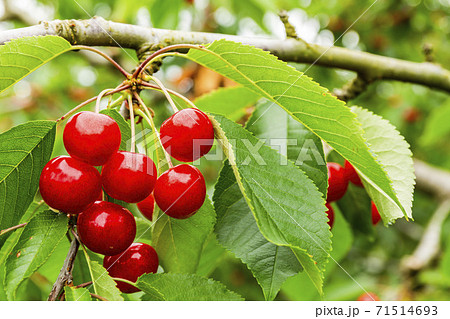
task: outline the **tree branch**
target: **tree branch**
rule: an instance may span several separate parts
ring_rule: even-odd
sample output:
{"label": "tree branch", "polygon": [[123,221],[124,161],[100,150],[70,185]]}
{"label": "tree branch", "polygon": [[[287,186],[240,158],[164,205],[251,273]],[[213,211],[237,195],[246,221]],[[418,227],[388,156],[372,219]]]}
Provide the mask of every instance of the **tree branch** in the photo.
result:
{"label": "tree branch", "polygon": [[176,31],[142,27],[108,21],[99,17],[87,20],[56,20],[25,28],[0,32],[0,45],[12,39],[28,36],[59,35],[73,44],[79,44],[91,46],[117,46],[138,50],[145,46],[155,48],[175,44],[203,44],[212,42],[219,39],[226,39],[251,45],[270,51],[282,60],[303,63],[312,63],[323,66],[350,70],[362,75],[369,81],[380,79],[395,80],[419,84],[445,91],[450,93],[450,71],[436,64],[428,62],[417,63],[338,47],[328,47],[315,44],[308,44],[301,40],[291,39],[282,40],[262,37],[244,37],[211,33]]}
{"label": "tree branch", "polygon": [[418,159],[414,159],[414,164],[416,179],[417,187],[427,192],[437,195],[437,197],[445,199],[446,198],[450,198],[450,172],[430,165]]}

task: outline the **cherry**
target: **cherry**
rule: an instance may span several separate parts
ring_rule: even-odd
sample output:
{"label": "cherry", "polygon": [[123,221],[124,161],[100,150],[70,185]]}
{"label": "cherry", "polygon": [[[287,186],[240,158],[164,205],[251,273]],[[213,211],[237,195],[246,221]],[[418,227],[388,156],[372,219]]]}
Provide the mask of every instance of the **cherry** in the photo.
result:
{"label": "cherry", "polygon": [[357,301],[380,301],[380,299],[375,293],[369,292],[365,292],[367,293],[364,293],[358,297]]}
{"label": "cherry", "polygon": [[372,223],[374,225],[376,225],[381,219],[381,217],[376,206],[374,202],[372,200],[371,205]]}
{"label": "cherry", "polygon": [[118,151],[121,141],[121,133],[118,124],[109,116],[92,112],[86,111],[75,114],[70,118],[65,127],[63,135],[63,139],[65,147],[70,156],[94,166],[99,166],[105,164],[110,157]]}
{"label": "cherry", "polygon": [[[120,278],[135,282],[142,275],[146,273],[156,273],[158,268],[159,263],[157,254],[153,247],[144,243],[134,243],[123,252],[123,253],[112,256],[106,256],[103,261],[103,265],[109,273],[111,277]],[[141,290],[124,282],[116,281],[119,290],[124,293],[133,293]]]}
{"label": "cherry", "polygon": [[78,214],[95,201],[101,193],[101,180],[100,175],[95,168],[85,163],[72,158],[68,156],[59,156],[49,161],[44,167],[41,174],[39,182],[39,187],[41,195],[45,202],[51,207],[65,213]]}
{"label": "cherry", "polygon": [[405,121],[409,123],[414,123],[418,121],[421,115],[420,111],[417,109],[413,107],[410,107],[403,112],[402,116],[404,120]]}
{"label": "cherry", "polygon": [[152,217],[154,210],[155,203],[153,193],[147,197],[147,198],[142,201],[137,203],[137,206],[139,210],[142,214],[145,217],[149,220],[152,221]]}
{"label": "cherry", "polygon": [[157,177],[157,171],[154,162],[147,156],[143,154],[123,151],[119,151],[111,157],[109,161],[103,166],[102,173],[102,183],[105,191],[112,197],[116,199],[131,203],[136,203],[144,200],[153,191]]}
{"label": "cherry", "polygon": [[120,205],[104,201],[97,201],[83,211],[78,217],[77,226],[78,233],[83,244],[88,248],[94,252],[105,255],[116,255],[126,250],[132,243],[136,234],[136,223],[132,213]]}
{"label": "cherry", "polygon": [[328,220],[329,218],[328,222],[327,222],[330,227],[330,231],[332,229],[334,222],[334,215],[335,217],[334,211],[330,203],[326,203],[325,206],[329,209],[325,212],[327,213]]}
{"label": "cherry", "polygon": [[189,108],[178,111],[170,117],[161,125],[160,134],[163,146],[172,157],[183,162],[191,162],[201,157],[210,151],[214,141],[214,130],[211,122],[206,114],[198,109],[193,108]]}
{"label": "cherry", "polygon": [[360,187],[364,187],[360,178],[358,174],[351,163],[346,160],[345,159],[344,170],[345,168],[345,173],[347,177],[347,179],[355,185]]}
{"label": "cherry", "polygon": [[154,193],[155,201],[161,210],[171,217],[179,219],[184,219],[191,216],[203,205],[206,195],[206,189],[204,177],[196,167],[186,164],[182,164],[174,167],[163,173],[157,180]]}
{"label": "cherry", "polygon": [[342,198],[347,190],[348,184],[348,180],[344,168],[340,164],[332,162],[327,163],[328,177],[328,185],[327,198],[327,202],[331,202],[336,201]]}

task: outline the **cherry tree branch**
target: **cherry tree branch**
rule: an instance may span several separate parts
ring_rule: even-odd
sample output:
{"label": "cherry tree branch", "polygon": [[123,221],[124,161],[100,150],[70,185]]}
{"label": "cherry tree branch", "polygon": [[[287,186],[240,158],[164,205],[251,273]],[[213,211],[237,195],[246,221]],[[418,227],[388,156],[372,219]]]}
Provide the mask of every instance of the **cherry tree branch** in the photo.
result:
{"label": "cherry tree branch", "polygon": [[4,31],[0,33],[0,45],[13,39],[28,36],[56,35],[64,38],[73,44],[92,46],[110,46],[128,48],[142,51],[143,48],[154,49],[176,44],[206,44],[222,38],[255,46],[271,52],[282,60],[293,62],[313,64],[353,71],[361,75],[370,82],[380,79],[402,81],[424,85],[432,88],[450,92],[450,71],[437,64],[428,62],[413,62],[337,47],[328,47],[320,45],[307,43],[302,40],[290,38],[286,39],[278,39],[262,37],[247,37],[212,33],[179,31],[149,28],[109,21],[99,17],[87,20],[56,20],[42,23],[29,27]]}

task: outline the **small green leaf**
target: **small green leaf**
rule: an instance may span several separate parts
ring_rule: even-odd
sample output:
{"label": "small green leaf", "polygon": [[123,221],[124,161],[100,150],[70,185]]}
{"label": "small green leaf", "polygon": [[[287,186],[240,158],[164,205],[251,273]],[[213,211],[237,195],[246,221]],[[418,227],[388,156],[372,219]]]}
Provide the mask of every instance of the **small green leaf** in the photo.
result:
{"label": "small green leaf", "polygon": [[41,36],[37,37],[26,37],[15,39],[0,46],[0,93],[8,88],[38,68],[61,54],[71,50],[71,44],[61,37],[55,36]]}
{"label": "small green leaf", "polygon": [[166,272],[191,273],[196,272],[205,241],[213,229],[215,221],[215,212],[208,197],[203,205],[196,214],[187,219],[175,219],[161,213],[159,208],[156,216],[160,216],[154,224],[152,240],[154,248],[157,252],[162,266]]}
{"label": "small green leaf", "polygon": [[[392,185],[397,197],[405,211],[407,217],[412,218],[412,204],[415,179],[412,155],[409,145],[392,124],[386,120],[365,109],[355,106],[351,109],[355,113],[365,132],[364,135],[371,149],[376,155],[378,160],[383,166],[389,177],[392,181]],[[360,173],[365,189],[376,205],[385,225],[396,220],[404,216],[402,210],[383,192],[367,181],[367,177],[364,172]]]}
{"label": "small green leaf", "polygon": [[65,300],[68,301],[92,301],[89,291],[85,288],[76,288],[68,286],[64,286],[65,296]]}
{"label": "small green leaf", "polygon": [[101,113],[109,116],[115,120],[119,126],[121,133],[121,142],[119,150],[122,150],[127,151],[127,149],[129,149],[131,137],[131,129],[130,125],[120,114],[117,110],[113,109],[105,109],[100,112]]}
{"label": "small green leaf", "polygon": [[159,274],[145,274],[138,279],[136,286],[146,293],[141,300],[175,301],[238,301],[243,300],[239,295],[227,289],[223,284],[210,279],[191,274],[184,274],[163,273]]}
{"label": "small green leaf", "polygon": [[[0,229],[5,229],[17,225],[35,196],[38,186],[40,174],[43,168],[50,158],[54,145],[56,123],[51,121],[33,121],[16,126],[0,135]],[[9,234],[0,237],[0,247],[9,235]]]}
{"label": "small green leaf", "polygon": [[26,225],[19,239],[12,252],[8,257],[6,261],[6,268],[5,283],[7,295],[9,300],[13,300],[18,287],[22,281],[29,277],[42,266],[51,255],[59,243],[65,236],[67,229],[68,218],[64,215],[55,213],[49,210],[37,215]]}

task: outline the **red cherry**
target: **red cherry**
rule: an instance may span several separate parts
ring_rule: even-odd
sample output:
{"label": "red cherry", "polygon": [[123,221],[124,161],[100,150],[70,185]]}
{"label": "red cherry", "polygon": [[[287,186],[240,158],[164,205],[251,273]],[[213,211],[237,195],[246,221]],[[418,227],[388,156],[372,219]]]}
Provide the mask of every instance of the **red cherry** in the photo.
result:
{"label": "red cherry", "polygon": [[77,226],[78,233],[83,244],[88,248],[94,252],[105,255],[116,255],[126,250],[132,243],[136,234],[136,223],[133,215],[128,210],[121,206],[116,204],[104,201],[97,201],[83,211],[78,217]]}
{"label": "red cherry", "polygon": [[411,108],[407,108],[403,113],[403,118],[406,122],[410,123],[414,123],[418,121],[421,115],[420,111],[417,109],[413,107],[409,107]]}
{"label": "red cherry", "polygon": [[118,151],[121,141],[121,133],[118,124],[109,116],[92,112],[85,111],[76,114],[70,118],[65,127],[63,135],[63,139],[66,150],[73,158],[83,161],[94,166],[99,166],[105,164],[110,157]]}
{"label": "red cherry", "polygon": [[371,292],[366,292],[368,293],[364,293],[358,297],[357,301],[380,301],[380,298],[375,294]]}
{"label": "red cherry", "polygon": [[152,221],[152,217],[154,210],[155,203],[153,193],[147,197],[147,198],[142,201],[137,203],[137,206],[139,210],[142,214],[145,217],[149,220]]}
{"label": "red cherry", "polygon": [[381,220],[381,217],[376,206],[374,202],[372,200],[371,204],[372,220],[372,224],[375,225]]}
{"label": "red cherry", "polygon": [[[142,243],[134,243],[122,253],[114,256],[106,256],[103,261],[103,265],[107,270],[111,277],[125,279],[134,282],[142,275],[146,273],[156,273],[158,268],[158,255],[152,246]],[[133,293],[141,290],[124,282],[116,281],[118,289],[124,293]]]}
{"label": "red cherry", "polygon": [[185,162],[191,162],[201,157],[209,152],[214,142],[214,130],[211,122],[206,114],[198,109],[192,108],[188,108],[179,111],[171,116],[161,125],[160,132],[162,142],[164,147],[171,156],[180,161]]}
{"label": "red cherry", "polygon": [[334,211],[330,203],[326,203],[325,206],[329,209],[325,212],[327,213],[328,220],[329,218],[328,222],[327,222],[330,227],[330,231],[332,229],[334,222],[334,215],[335,217]]}
{"label": "red cherry", "polygon": [[191,216],[203,205],[206,195],[206,189],[204,177],[196,167],[186,164],[182,164],[174,167],[163,173],[157,180],[154,193],[155,201],[161,210],[171,217],[179,219],[184,219]]}
{"label": "red cherry", "polygon": [[78,214],[95,201],[101,193],[101,180],[100,175],[95,168],[85,163],[72,158],[68,156],[59,156],[49,161],[44,167],[40,176],[39,187],[41,195],[45,202],[51,207],[65,213]]}
{"label": "red cherry", "polygon": [[360,187],[364,187],[360,178],[358,174],[351,163],[346,160],[345,161],[345,166],[344,164],[345,173],[347,177],[347,179],[355,185]]}
{"label": "red cherry", "polygon": [[157,177],[157,171],[154,162],[147,156],[143,154],[123,151],[119,151],[111,157],[109,161],[103,166],[102,173],[102,183],[105,191],[113,198],[130,203],[136,203],[142,201],[153,191]]}
{"label": "red cherry", "polygon": [[348,184],[348,180],[343,167],[337,163],[329,162],[327,163],[328,177],[328,185],[327,198],[327,202],[331,202],[336,201],[342,198],[347,190]]}

